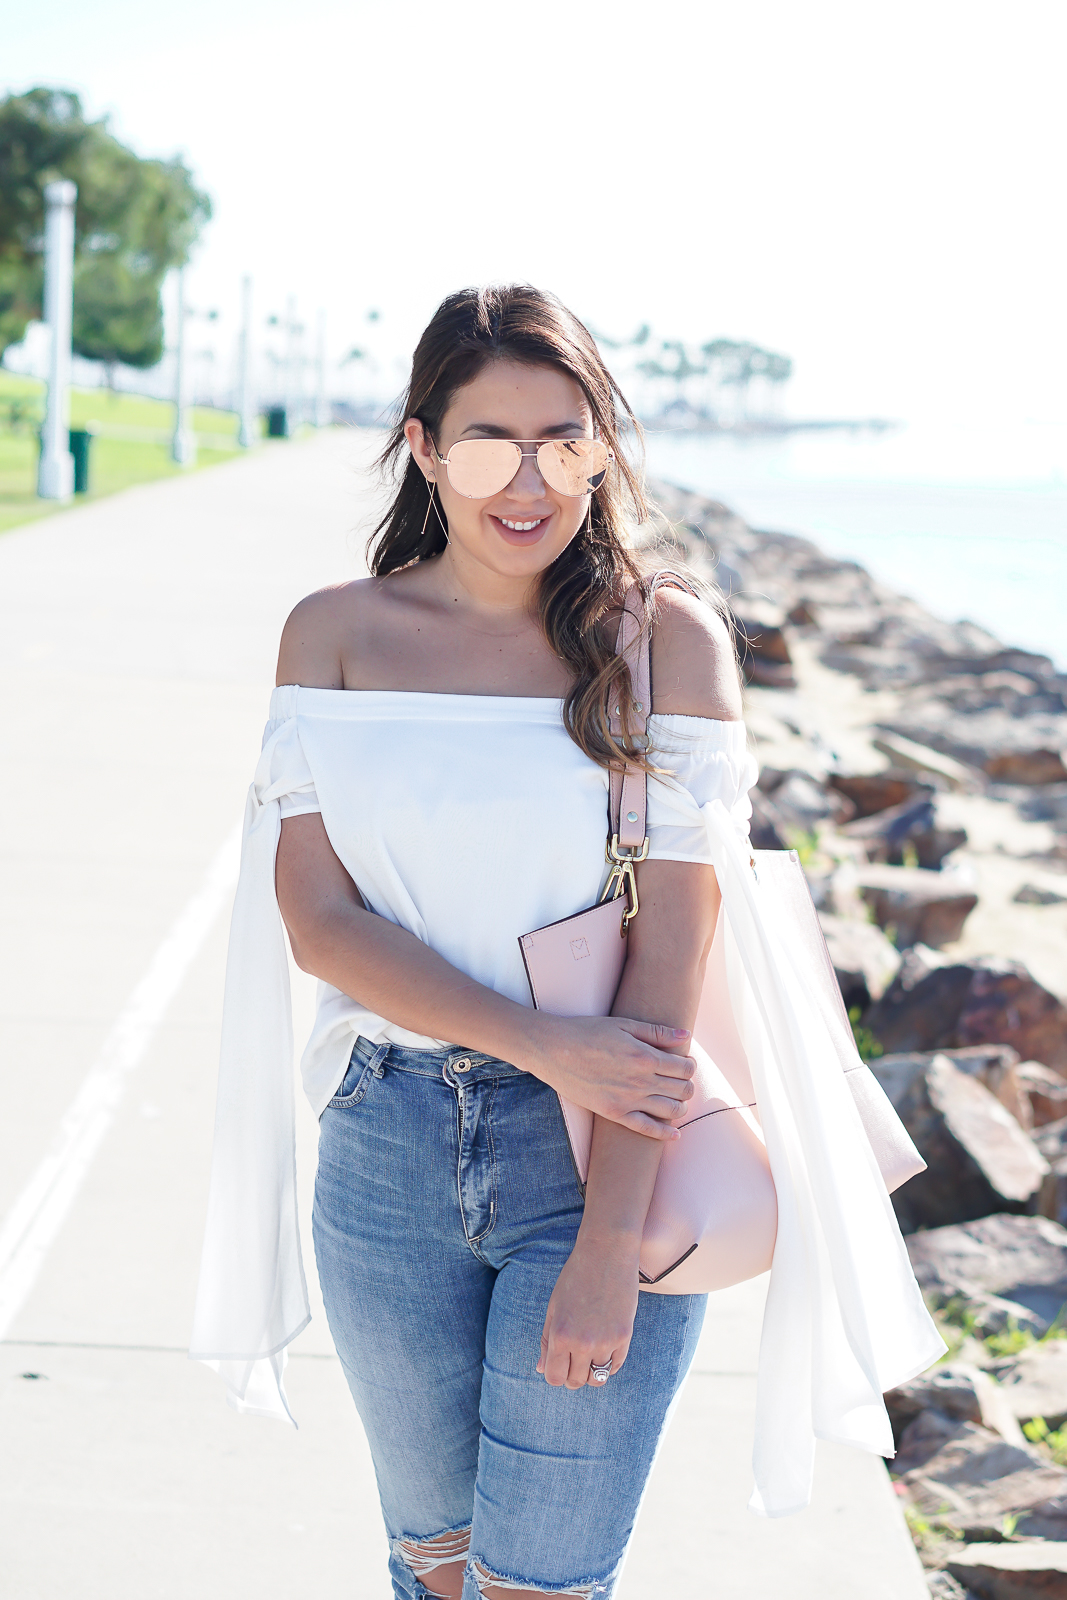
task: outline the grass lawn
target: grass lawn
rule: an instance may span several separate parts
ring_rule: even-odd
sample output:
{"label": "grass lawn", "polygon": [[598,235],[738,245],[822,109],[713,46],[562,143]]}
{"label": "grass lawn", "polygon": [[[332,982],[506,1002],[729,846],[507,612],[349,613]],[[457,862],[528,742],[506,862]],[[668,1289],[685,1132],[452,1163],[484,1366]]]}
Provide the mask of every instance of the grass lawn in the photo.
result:
{"label": "grass lawn", "polygon": [[[131,485],[177,474],[182,470],[170,460],[170,437],[173,426],[173,408],[169,403],[98,389],[74,389],[71,396],[71,427],[91,427],[95,434],[91,448],[89,495],[78,495],[71,504],[98,499]],[[38,449],[37,431],[44,414],[44,385],[36,380],[0,371],[0,533],[31,520],[66,509],[57,502],[40,500],[36,493]],[[238,418],[235,413],[195,407],[190,414],[190,426],[198,437],[197,469],[231,458],[237,451]]]}

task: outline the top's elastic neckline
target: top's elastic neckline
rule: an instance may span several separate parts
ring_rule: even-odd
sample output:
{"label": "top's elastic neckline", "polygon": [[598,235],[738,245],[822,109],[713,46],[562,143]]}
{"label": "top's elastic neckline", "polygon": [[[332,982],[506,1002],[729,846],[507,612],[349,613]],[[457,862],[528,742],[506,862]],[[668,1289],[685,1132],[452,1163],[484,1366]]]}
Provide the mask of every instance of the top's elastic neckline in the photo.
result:
{"label": "top's elastic neckline", "polygon": [[480,702],[493,701],[562,706],[563,697],[509,696],[463,694],[446,691],[420,691],[393,689],[334,689],[293,684],[276,686],[275,693],[297,689],[302,695],[315,694],[346,696],[386,696],[410,699],[455,700]]}
{"label": "top's elastic neckline", "polygon": [[[562,711],[563,699],[556,697],[511,696],[458,694],[451,692],[417,691],[390,689],[370,689],[366,690],[330,689],[297,685],[278,685],[271,696],[325,697],[327,703],[338,709],[342,706],[355,710],[358,703],[366,704],[376,701],[396,702],[413,707],[419,702],[433,703],[439,709],[445,704],[468,708],[473,712],[489,712],[492,707],[509,708],[513,713],[522,709],[543,714],[548,710],[555,718]],[[658,724],[673,723],[697,723],[723,730],[736,728],[745,732],[744,720],[727,721],[679,713],[652,713],[650,719]],[[282,716],[294,714],[295,706],[291,707]]]}

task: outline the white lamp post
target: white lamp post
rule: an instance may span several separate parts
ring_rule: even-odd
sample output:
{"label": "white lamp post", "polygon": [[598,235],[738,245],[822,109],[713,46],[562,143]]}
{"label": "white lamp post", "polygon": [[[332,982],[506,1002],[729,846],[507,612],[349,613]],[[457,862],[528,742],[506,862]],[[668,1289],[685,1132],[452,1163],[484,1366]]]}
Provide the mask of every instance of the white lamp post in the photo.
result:
{"label": "white lamp post", "polygon": [[286,437],[292,437],[296,430],[297,390],[299,381],[297,340],[300,329],[297,322],[296,297],[291,294],[287,299],[286,322],[284,405],[286,417]]}
{"label": "white lamp post", "polygon": [[67,179],[48,183],[44,190],[46,209],[44,299],[44,315],[51,337],[48,393],[38,477],[38,496],[64,502],[72,497],[74,486],[74,464],[69,445],[69,399],[72,352],[72,320],[75,184]]}
{"label": "white lamp post", "polygon": [[324,309],[320,309],[317,318],[316,375],[316,393],[315,423],[318,428],[328,426],[330,419],[330,414],[326,391],[326,314]]}
{"label": "white lamp post", "polygon": [[252,302],[252,278],[246,275],[242,281],[242,327],[240,343],[239,430],[238,440],[241,448],[250,448],[255,441],[255,421],[251,374]]}
{"label": "white lamp post", "polygon": [[185,352],[186,340],[185,269],[181,267],[178,274],[178,294],[175,385],[174,397],[175,413],[171,455],[174,462],[183,467],[190,467],[195,464],[196,454],[195,438],[188,429],[187,420],[188,407]]}

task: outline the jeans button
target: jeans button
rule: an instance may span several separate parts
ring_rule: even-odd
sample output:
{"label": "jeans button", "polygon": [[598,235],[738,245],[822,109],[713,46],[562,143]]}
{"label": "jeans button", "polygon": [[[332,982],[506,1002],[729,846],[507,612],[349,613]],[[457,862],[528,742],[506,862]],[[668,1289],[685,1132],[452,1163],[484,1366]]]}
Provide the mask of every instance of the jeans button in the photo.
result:
{"label": "jeans button", "polygon": [[471,1068],[473,1063],[470,1058],[465,1057],[455,1060],[452,1064],[453,1070],[458,1073],[467,1073]]}

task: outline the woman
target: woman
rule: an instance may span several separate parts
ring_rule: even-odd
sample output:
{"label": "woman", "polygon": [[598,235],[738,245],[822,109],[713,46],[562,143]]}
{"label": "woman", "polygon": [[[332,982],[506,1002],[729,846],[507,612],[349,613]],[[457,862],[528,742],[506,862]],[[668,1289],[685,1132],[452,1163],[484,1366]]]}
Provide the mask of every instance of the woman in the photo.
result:
{"label": "woman", "polygon": [[[445,938],[423,939],[360,905],[368,884],[338,861],[318,813],[284,820],[277,862],[277,894],[298,964],[395,1025],[363,1030],[343,1084],[323,1118],[315,1216],[316,1253],[331,1329],[374,1453],[399,1595],[460,1595],[470,1546],[468,1593],[611,1592],[668,1410],[694,1354],[705,1298],[638,1295],[637,1250],[663,1141],[691,1093],[686,1048],[718,904],[711,866],[660,859],[657,839],[639,870],[641,902],[612,1019],[557,1020],[530,1009],[517,936],[595,902],[603,879],[609,737],[604,724],[617,608],[638,572],[625,531],[645,510],[621,452],[614,388],[588,332],[549,296],[519,289],[453,295],[432,320],[417,350],[403,425],[385,455],[408,454],[399,492],[379,531],[371,578],[312,596],[293,612],[282,639],[277,683],[365,693],[389,717],[371,782],[385,848],[428,868],[403,884],[414,901],[444,899]],[[734,654],[722,619],[711,609],[674,590],[660,598],[653,646],[654,714],[716,719],[711,749],[731,755],[724,793],[737,805],[750,783]],[[595,493],[564,494],[540,471],[539,443],[598,438],[616,454]],[[572,1165],[556,1090],[598,1111],[584,1207]],[[449,480],[468,440],[475,473],[488,440],[515,440],[491,493],[467,499]],[[404,1041],[367,1069],[399,1024]],[[436,762],[449,746],[458,758],[442,772]]]}
{"label": "woman", "polygon": [[[704,816],[745,833],[754,765],[747,754],[735,654],[718,610],[674,588],[653,596],[647,858],[636,869],[640,900],[612,1017],[560,1019],[532,1009],[517,939],[594,904],[603,884],[609,766],[627,754],[606,713],[631,704],[627,674],[612,645],[623,596],[643,574],[627,535],[646,514],[640,486],[621,449],[619,411],[630,415],[585,328],[551,296],[518,287],[457,293],[442,304],[418,344],[404,413],[382,459],[404,466],[374,547],[372,577],[309,596],[284,627],[271,720],[250,801],[230,957],[215,1163],[193,1353],[221,1370],[240,1409],[280,1414],[283,1350],[307,1319],[293,1198],[288,1000],[275,892],[297,964],[321,980],[316,1028],[303,1059],[305,1087],[322,1122],[313,1237],[330,1328],[373,1452],[397,1597],[611,1595],[659,1440],[696,1348],[705,1296],[638,1293],[638,1249],[659,1161],[692,1092],[687,1048],[721,901]],[[559,1093],[596,1113],[584,1200],[568,1146]],[[846,1410],[863,1389],[849,1378]],[[859,1247],[880,1264],[878,1240]]]}

